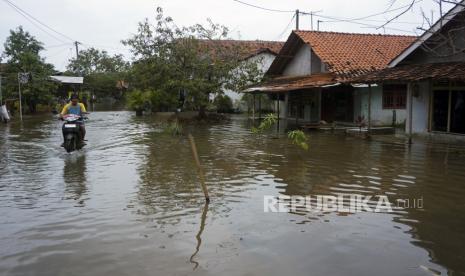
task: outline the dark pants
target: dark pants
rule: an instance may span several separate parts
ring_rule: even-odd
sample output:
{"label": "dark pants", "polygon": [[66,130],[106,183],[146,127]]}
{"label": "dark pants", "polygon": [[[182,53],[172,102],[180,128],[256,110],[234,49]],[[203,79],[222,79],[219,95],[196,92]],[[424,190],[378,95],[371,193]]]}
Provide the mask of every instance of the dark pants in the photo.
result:
{"label": "dark pants", "polygon": [[80,125],[81,135],[83,137],[81,137],[83,141],[85,139],[86,131],[86,129],[84,123],[80,123],[82,124],[78,124]]}

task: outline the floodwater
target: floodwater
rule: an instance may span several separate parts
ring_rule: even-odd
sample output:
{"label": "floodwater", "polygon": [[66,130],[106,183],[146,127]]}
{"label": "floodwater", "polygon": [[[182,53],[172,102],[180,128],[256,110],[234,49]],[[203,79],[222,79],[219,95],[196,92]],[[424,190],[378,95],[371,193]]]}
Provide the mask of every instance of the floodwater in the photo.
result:
{"label": "floodwater", "polygon": [[[386,138],[369,141],[337,134],[313,132],[309,134],[310,149],[306,152],[291,144],[285,136],[257,137],[250,133],[247,121],[239,116],[221,124],[185,126],[183,130],[194,135],[212,201],[205,205],[187,136],[173,137],[163,132],[156,117],[137,118],[128,112],[94,112],[87,123],[88,145],[83,151],[67,155],[61,147],[61,123],[49,116],[28,118],[21,127],[18,123],[0,127],[0,275],[448,275],[465,275],[465,148],[456,145],[434,144],[418,141],[409,149],[401,140]],[[422,199],[422,205],[415,208],[393,208],[392,212],[366,212],[352,213],[332,211],[319,212],[302,209],[283,213],[264,213],[264,196],[293,195],[314,196],[339,194],[387,195],[390,201]]]}

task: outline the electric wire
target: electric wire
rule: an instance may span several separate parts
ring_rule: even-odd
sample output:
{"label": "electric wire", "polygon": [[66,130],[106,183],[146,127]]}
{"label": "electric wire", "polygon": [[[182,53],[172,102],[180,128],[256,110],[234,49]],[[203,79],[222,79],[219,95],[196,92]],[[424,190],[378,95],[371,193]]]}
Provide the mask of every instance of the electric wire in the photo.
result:
{"label": "electric wire", "polygon": [[66,41],[62,39],[61,39],[47,31],[47,30],[43,28],[31,19],[25,14],[21,12],[21,11],[17,9],[7,1],[6,0],[2,0],[5,2],[14,10],[22,16],[28,21],[36,27],[54,39],[60,42],[64,43]]}
{"label": "electric wire", "polygon": [[295,10],[281,10],[268,8],[252,4],[243,1],[237,0],[232,0],[232,1],[248,6],[263,10],[272,12],[287,13],[295,13]]}
{"label": "electric wire", "polygon": [[290,21],[285,28],[277,37],[275,40],[278,40],[286,33],[290,26],[294,21],[296,15],[294,14]]}
{"label": "electric wire", "polygon": [[9,0],[2,0],[5,2],[19,12],[20,12],[27,16],[36,22],[53,32],[69,40],[74,42],[75,40],[64,34],[49,26],[36,18],[29,13],[19,7]]}
{"label": "electric wire", "polygon": [[[312,15],[317,18],[329,19],[320,22],[328,22],[335,23],[342,22],[355,24],[373,28],[380,27],[370,24],[364,23],[358,21],[375,22],[386,22],[386,20],[368,20],[370,18],[387,14],[407,8],[412,4],[408,4],[396,8],[392,8],[393,5],[389,5],[388,9],[383,11],[361,17],[353,18],[343,18],[332,16],[326,16],[317,14],[313,12],[299,11],[299,14],[304,15]],[[290,10],[278,10],[265,7],[253,4],[239,0],[232,0],[242,4],[248,6],[271,12],[278,12],[282,13],[284,12],[291,13],[296,13],[296,11]],[[384,27],[383,29],[387,29],[411,33],[415,33],[414,31],[406,30],[401,29],[397,28]],[[399,22],[395,21],[391,23],[406,24],[419,25],[418,23],[412,22]],[[413,4],[418,4],[424,0],[416,0]]]}

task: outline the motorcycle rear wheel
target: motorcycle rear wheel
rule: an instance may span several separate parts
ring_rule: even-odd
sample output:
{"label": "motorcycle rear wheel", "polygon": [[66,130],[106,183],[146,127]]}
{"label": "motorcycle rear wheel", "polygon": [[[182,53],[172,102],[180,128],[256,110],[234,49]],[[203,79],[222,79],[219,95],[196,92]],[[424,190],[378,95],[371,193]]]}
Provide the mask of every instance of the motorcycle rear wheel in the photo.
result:
{"label": "motorcycle rear wheel", "polygon": [[69,153],[75,150],[76,148],[76,144],[75,139],[74,137],[70,139],[66,139],[64,146],[64,147],[68,153]]}

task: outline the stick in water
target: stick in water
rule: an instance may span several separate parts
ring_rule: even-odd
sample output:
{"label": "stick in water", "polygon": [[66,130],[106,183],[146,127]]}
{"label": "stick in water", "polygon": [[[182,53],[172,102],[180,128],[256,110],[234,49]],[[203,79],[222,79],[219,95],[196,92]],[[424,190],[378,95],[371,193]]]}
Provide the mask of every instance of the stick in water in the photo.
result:
{"label": "stick in water", "polygon": [[207,188],[205,183],[205,179],[204,175],[200,162],[197,151],[196,145],[194,139],[194,138],[189,132],[188,136],[191,146],[194,159],[196,163],[200,180],[203,192],[205,196],[206,201],[209,202],[210,200]]}

